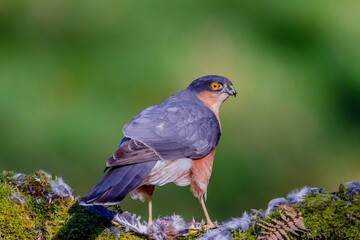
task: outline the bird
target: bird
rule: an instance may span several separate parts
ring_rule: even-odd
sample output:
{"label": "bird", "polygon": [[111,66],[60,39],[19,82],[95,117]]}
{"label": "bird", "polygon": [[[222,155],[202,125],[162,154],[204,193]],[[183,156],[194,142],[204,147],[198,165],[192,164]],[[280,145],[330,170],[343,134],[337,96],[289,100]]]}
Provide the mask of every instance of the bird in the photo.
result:
{"label": "bird", "polygon": [[222,103],[230,96],[236,97],[237,92],[228,78],[217,75],[207,75],[194,80],[187,88],[176,93],[158,105],[151,106],[143,110],[129,123],[122,128],[124,136],[118,148],[106,162],[105,175],[78,203],[83,206],[114,205],[122,201],[128,194],[134,199],[139,199],[143,201],[148,197],[149,227],[152,223],[152,197],[155,186],[160,186],[172,182],[179,186],[191,185],[191,191],[200,201],[206,220],[206,227],[211,228],[215,226],[211,220],[205,205],[207,189],[212,170],[215,153],[221,136],[221,125],[219,117],[219,110]]}

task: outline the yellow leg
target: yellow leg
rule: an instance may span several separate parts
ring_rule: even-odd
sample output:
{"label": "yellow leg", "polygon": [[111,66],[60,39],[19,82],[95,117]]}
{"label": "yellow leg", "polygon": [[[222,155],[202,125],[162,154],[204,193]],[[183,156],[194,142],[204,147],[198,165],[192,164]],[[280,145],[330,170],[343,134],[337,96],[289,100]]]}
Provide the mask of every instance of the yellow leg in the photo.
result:
{"label": "yellow leg", "polygon": [[203,196],[202,198],[201,196],[200,201],[201,204],[206,218],[207,224],[205,227],[207,228],[211,228],[215,227],[215,226],[211,220],[207,211],[204,200],[203,201]]}
{"label": "yellow leg", "polygon": [[153,221],[152,223],[152,197],[153,196],[149,195],[148,200],[149,217],[148,225],[152,225]]}

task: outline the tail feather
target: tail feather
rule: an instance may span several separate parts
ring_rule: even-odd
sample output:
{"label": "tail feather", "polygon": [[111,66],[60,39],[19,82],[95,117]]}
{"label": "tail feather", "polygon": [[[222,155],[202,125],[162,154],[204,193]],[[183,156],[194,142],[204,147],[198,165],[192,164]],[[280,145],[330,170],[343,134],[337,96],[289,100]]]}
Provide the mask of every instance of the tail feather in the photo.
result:
{"label": "tail feather", "polygon": [[110,169],[110,171],[100,181],[85,197],[80,200],[79,204],[84,206],[97,205],[113,205],[118,203],[123,200],[128,193],[137,188],[149,173],[156,163],[156,161],[150,161],[148,162],[140,163],[131,165],[127,165],[114,168]]}
{"label": "tail feather", "polygon": [[108,192],[108,191],[121,184],[121,185],[131,183],[131,175],[127,174],[133,170],[134,170],[134,166],[130,165],[111,169],[90,192],[86,195],[87,199],[88,202],[92,202],[96,200],[100,197]]}

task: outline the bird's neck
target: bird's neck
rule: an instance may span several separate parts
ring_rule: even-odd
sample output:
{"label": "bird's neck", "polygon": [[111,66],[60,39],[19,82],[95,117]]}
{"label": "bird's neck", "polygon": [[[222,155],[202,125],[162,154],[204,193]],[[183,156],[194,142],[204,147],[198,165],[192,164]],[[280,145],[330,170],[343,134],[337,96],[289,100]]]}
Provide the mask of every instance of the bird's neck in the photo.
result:
{"label": "bird's neck", "polygon": [[220,124],[219,113],[220,107],[223,102],[227,99],[228,95],[225,93],[220,94],[206,91],[198,93],[198,97],[207,107],[213,111],[217,118]]}

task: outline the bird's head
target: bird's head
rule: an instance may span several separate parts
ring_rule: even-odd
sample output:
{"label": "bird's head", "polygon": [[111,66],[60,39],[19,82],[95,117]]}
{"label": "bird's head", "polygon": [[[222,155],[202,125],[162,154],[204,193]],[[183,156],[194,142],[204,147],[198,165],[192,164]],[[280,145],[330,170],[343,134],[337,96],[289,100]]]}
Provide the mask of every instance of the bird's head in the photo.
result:
{"label": "bird's head", "polygon": [[233,86],[230,80],[224,77],[216,75],[208,75],[195,80],[189,85],[188,90],[193,92],[211,109],[215,112],[218,113],[221,104],[230,96],[236,97],[236,91]]}
{"label": "bird's head", "polygon": [[188,89],[197,93],[206,92],[214,93],[219,95],[224,94],[228,95],[228,96],[232,95],[236,97],[236,92],[231,82],[228,78],[216,75],[209,75],[197,79],[192,82],[189,86]]}

